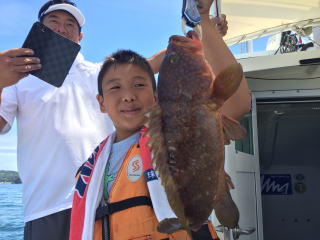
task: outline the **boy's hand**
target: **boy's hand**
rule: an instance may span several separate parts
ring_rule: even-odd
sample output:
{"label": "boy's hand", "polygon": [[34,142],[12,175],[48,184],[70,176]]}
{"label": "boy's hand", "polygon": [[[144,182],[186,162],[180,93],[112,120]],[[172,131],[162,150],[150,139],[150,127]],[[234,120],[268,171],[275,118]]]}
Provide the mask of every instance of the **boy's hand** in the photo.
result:
{"label": "boy's hand", "polygon": [[17,48],[15,49],[11,49],[0,53],[0,89],[14,84],[18,82],[22,78],[28,75],[28,72],[39,69],[41,68],[40,61],[38,58],[31,56],[35,53],[30,49],[22,48]]}
{"label": "boy's hand", "polygon": [[221,35],[223,38],[226,34],[228,29],[228,23],[226,19],[226,15],[222,13],[220,17],[211,17],[211,20],[216,29]]}
{"label": "boy's hand", "polygon": [[149,63],[152,69],[154,74],[158,73],[160,69],[160,66],[163,60],[166,53],[166,49],[164,49],[160,51],[155,54],[150,58],[147,59],[147,60]]}

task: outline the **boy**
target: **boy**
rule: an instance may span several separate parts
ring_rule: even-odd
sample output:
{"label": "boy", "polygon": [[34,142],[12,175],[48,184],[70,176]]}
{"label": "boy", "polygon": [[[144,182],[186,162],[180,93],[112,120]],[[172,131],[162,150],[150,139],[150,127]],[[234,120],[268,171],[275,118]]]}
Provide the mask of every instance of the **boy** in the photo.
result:
{"label": "boy", "polygon": [[[166,197],[156,202],[150,199],[145,177],[143,175],[143,162],[147,159],[141,159],[145,153],[145,145],[141,144],[143,138],[139,135],[145,121],[145,114],[157,101],[155,80],[152,69],[144,58],[131,51],[119,51],[105,60],[98,77],[98,86],[99,94],[97,98],[100,105],[101,112],[108,114],[113,121],[116,131],[99,145],[91,157],[83,166],[77,181],[73,203],[71,222],[70,239],[108,239],[117,240],[140,239],[190,239],[186,231],[178,230],[171,234],[164,234],[157,231],[159,215],[163,218],[170,218],[174,216],[169,206]],[[212,225],[207,223],[199,230],[192,234],[194,239],[218,239]],[[155,213],[158,209],[157,203],[168,209],[160,209],[162,213]]]}

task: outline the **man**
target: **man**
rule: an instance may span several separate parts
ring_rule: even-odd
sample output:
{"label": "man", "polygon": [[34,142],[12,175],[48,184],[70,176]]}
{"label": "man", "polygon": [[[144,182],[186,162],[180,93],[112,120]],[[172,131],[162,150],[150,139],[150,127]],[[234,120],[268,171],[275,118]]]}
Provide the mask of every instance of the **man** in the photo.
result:
{"label": "man", "polygon": [[[62,87],[57,88],[31,75],[27,76],[27,72],[41,68],[39,59],[32,57],[32,51],[27,49],[13,49],[2,53],[0,61],[4,62],[1,66],[0,88],[11,85],[3,89],[0,110],[0,129],[2,133],[8,132],[16,116],[17,120],[18,134],[18,171],[23,183],[23,199],[25,228],[24,239],[68,239],[70,213],[75,173],[79,167],[91,153],[95,146],[113,129],[113,125],[108,118],[99,113],[99,108],[95,98],[97,92],[96,81],[100,65],[85,61],[81,53],[77,56]],[[81,27],[84,25],[85,19],[81,12],[70,1],[49,1],[39,10],[39,21],[57,33],[77,43],[82,39]],[[18,57],[22,55],[27,55],[30,57]]]}
{"label": "man", "polygon": [[[10,129],[15,117],[17,118],[18,134],[18,171],[23,183],[23,198],[25,221],[25,239],[68,239],[70,211],[72,198],[72,188],[74,184],[74,176],[78,168],[88,157],[94,147],[110,133],[112,125],[109,119],[99,113],[99,107],[95,98],[97,93],[96,84],[97,75],[100,69],[100,65],[85,61],[82,55],[78,55],[64,83],[61,88],[56,88],[31,75],[27,76],[30,71],[41,68],[41,60],[33,57],[32,50],[19,48],[6,51],[0,53],[0,93],[1,97],[0,114],[0,133],[5,133]],[[54,31],[66,37],[79,44],[82,38],[81,28],[84,24],[85,20],[80,10],[75,7],[73,3],[65,0],[47,2],[39,11],[39,20]],[[226,113],[230,107],[230,116],[236,118],[248,109],[247,100],[242,96],[247,94],[246,82],[244,80],[240,92],[235,94],[236,98],[226,105]],[[155,72],[158,71],[164,50],[148,60]],[[222,18],[220,32],[226,31],[226,21]],[[209,36],[204,35],[204,41],[211,41]],[[209,24],[206,18],[203,27],[207,28]],[[218,73],[223,67],[223,63],[216,69]],[[240,105],[239,96],[244,103]]]}

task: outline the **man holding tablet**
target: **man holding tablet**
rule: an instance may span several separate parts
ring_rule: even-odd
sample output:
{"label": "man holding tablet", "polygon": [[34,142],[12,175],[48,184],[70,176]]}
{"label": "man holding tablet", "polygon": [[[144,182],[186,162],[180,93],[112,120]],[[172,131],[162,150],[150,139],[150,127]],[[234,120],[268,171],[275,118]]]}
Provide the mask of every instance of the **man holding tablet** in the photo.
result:
{"label": "man holding tablet", "polygon": [[[6,133],[11,127],[15,118],[17,119],[18,135],[18,169],[23,185],[23,198],[25,227],[24,234],[24,239],[40,240],[61,240],[68,239],[70,211],[72,201],[74,178],[77,170],[90,154],[97,144],[105,138],[114,127],[109,119],[99,112],[99,106],[96,100],[97,88],[96,80],[101,64],[94,64],[85,60],[81,53],[78,54],[62,86],[58,88],[32,75],[26,75],[30,71],[40,69],[40,59],[33,57],[33,50],[20,48],[9,50],[0,56],[6,59],[6,69],[1,69],[0,86],[2,90],[0,110],[0,127],[1,133]],[[50,29],[74,42],[79,44],[82,38],[81,27],[85,24],[85,19],[80,10],[68,1],[49,1],[39,10],[39,21]]]}

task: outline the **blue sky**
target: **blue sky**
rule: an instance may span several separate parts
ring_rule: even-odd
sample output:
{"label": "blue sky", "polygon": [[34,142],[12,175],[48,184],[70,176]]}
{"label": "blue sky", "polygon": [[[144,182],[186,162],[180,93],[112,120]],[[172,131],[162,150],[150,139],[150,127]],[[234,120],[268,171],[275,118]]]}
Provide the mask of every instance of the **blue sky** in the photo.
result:
{"label": "blue sky", "polygon": [[[105,56],[109,55],[119,49],[131,49],[148,58],[158,51],[166,47],[169,37],[175,34],[182,34],[181,27],[181,11],[182,1],[172,0],[118,0],[114,1],[104,0],[73,0],[86,17],[86,23],[83,29],[84,37],[81,43],[81,51],[84,55],[86,59],[95,62],[102,62]],[[0,51],[21,46],[28,32],[32,25],[37,19],[38,10],[45,0],[0,0]],[[0,135],[0,170],[17,170],[16,163],[16,125],[7,135]],[[264,46],[265,40],[255,43],[255,50],[262,50]],[[239,46],[232,46],[231,51],[236,54],[239,53]]]}

